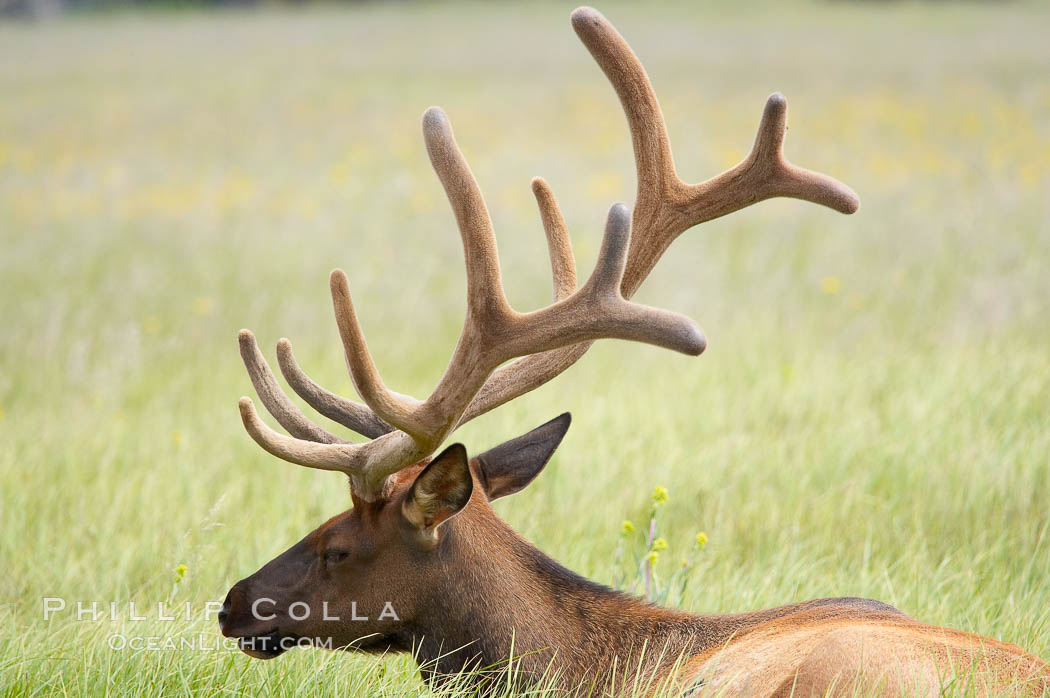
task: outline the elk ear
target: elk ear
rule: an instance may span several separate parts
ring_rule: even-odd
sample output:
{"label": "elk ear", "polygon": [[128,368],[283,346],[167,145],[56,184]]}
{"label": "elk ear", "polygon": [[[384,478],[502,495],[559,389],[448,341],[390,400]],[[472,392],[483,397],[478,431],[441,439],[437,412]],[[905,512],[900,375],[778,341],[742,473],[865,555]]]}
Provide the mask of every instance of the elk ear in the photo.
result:
{"label": "elk ear", "polygon": [[478,476],[490,501],[519,491],[528,485],[540,472],[550,459],[566,433],[571,423],[571,413],[565,413],[523,435],[508,441],[477,456],[476,461]]}
{"label": "elk ear", "polygon": [[402,506],[402,513],[413,525],[422,530],[432,532],[441,523],[457,513],[467,504],[474,489],[465,447],[459,442],[448,447],[430,462],[415,479]]}

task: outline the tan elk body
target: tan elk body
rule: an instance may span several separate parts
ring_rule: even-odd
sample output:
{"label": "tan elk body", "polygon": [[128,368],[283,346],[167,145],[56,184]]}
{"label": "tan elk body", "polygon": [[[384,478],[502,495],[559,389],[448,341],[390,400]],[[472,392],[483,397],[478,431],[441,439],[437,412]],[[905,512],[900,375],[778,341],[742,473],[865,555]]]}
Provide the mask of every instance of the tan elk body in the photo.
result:
{"label": "tan elk body", "polygon": [[465,255],[468,299],[465,325],[445,373],[426,401],[391,392],[383,383],[369,354],[342,271],[333,271],[330,290],[351,377],[365,405],[329,393],[301,372],[285,339],[277,344],[280,369],[295,392],[320,413],[371,440],[352,444],[309,421],[282,390],[248,330],[240,334],[241,354],[260,400],[291,436],[278,433],[261,421],[249,397],[240,401],[242,420],[251,437],[273,455],[304,466],[342,472],[350,477],[353,505],[230,590],[219,619],[222,631],[253,657],[272,658],[305,637],[364,652],[412,651],[427,681],[435,686],[467,676],[480,691],[544,679],[573,694],[629,694],[640,684],[688,695],[938,695],[947,685],[976,696],[1011,691],[1034,696],[1050,690],[1050,668],[1012,644],[918,622],[882,602],[851,598],[824,599],[742,614],[699,615],[660,608],[589,581],[562,567],[516,534],[490,507],[491,500],[519,491],[538,475],[569,428],[568,414],[473,458],[457,443],[432,456],[457,426],[551,380],[582,356],[597,338],[627,338],[698,356],[706,345],[698,326],[684,316],[629,301],[662,255],[680,232],[770,197],[795,197],[852,214],[859,200],[849,188],[829,177],[793,166],[782,156],[787,104],[779,94],[768,99],[751,154],[736,167],[701,184],[687,185],[676,174],[660,108],[643,68],[621,36],[596,10],[580,7],[572,16],[573,27],[614,86],[626,113],[634,147],[638,184],[634,210],[617,203],[610,211],[596,266],[586,282],[578,284],[568,231],[551,191],[542,179],[532,181],[549,247],[555,289],[553,305],[524,314],[511,309],[503,293],[494,231],[479,189],[457,145],[444,112],[432,107],[422,117],[426,148],[456,216]]}

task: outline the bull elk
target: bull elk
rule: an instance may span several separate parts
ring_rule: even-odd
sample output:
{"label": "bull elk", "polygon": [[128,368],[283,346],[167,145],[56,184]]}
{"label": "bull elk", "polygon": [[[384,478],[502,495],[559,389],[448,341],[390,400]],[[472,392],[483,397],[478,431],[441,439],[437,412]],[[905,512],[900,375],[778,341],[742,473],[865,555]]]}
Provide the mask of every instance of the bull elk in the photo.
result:
{"label": "bull elk", "polygon": [[782,155],[787,116],[785,99],[776,93],[767,100],[752,151],[738,166],[700,184],[688,185],[677,176],[662,114],[646,73],[625,41],[598,11],[581,7],[572,14],[573,27],[616,90],[630,126],[637,171],[637,197],[633,212],[620,203],[610,209],[599,254],[591,274],[580,286],[565,221],[545,180],[531,182],[548,242],[555,300],[543,309],[522,313],[511,308],[504,295],[493,227],[478,186],[455,142],[449,120],[439,108],[427,109],[421,122],[426,148],[456,217],[465,256],[468,301],[465,322],[447,369],[428,398],[421,401],[386,388],[370,356],[342,270],[329,277],[335,315],[352,380],[365,405],[334,394],[314,383],[299,367],[286,338],[277,343],[278,366],[295,393],[320,413],[370,440],[352,444],[308,420],[281,389],[249,330],[240,332],[240,352],[259,399],[291,436],[278,433],[261,421],[250,398],[240,398],[240,415],[250,436],[268,453],[295,464],[348,474],[353,505],[230,590],[219,617],[222,632],[253,657],[274,658],[303,638],[322,638],[344,650],[413,652],[426,682],[436,686],[468,674],[481,691],[512,671],[521,682],[548,675],[566,692],[621,693],[618,679],[628,667],[651,685],[671,686],[683,695],[810,695],[851,692],[936,694],[953,675],[972,693],[984,694],[1008,687],[1035,694],[1050,687],[1048,666],[1014,645],[920,622],[881,602],[855,598],[831,598],[733,615],[698,615],[661,608],[593,583],[569,571],[524,540],[495,514],[489,502],[525,488],[542,470],[570,426],[568,413],[471,459],[458,442],[434,454],[456,427],[553,379],[580,358],[595,339],[614,338],[644,342],[695,356],[705,349],[705,338],[693,321],[676,313],[632,303],[630,299],[674,239],[684,230],[770,197],[794,197],[852,214],[860,202],[849,188],[830,177],[793,166]]}

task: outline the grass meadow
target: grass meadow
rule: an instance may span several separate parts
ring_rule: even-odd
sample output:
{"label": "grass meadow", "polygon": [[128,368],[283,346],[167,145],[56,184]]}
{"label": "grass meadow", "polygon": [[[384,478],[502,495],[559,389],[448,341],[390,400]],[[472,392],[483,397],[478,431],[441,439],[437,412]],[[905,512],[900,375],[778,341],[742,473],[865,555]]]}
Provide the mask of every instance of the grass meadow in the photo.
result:
{"label": "grass meadow", "polygon": [[[633,201],[633,165],[626,125],[612,90],[568,25],[569,5],[395,5],[74,15],[47,24],[0,24],[0,688],[7,694],[425,695],[412,660],[301,650],[264,663],[230,650],[114,651],[106,643],[113,632],[220,640],[215,619],[131,621],[126,602],[190,604],[197,610],[350,503],[342,476],[292,466],[263,453],[241,428],[235,401],[252,390],[237,352],[237,329],[251,327],[271,360],[277,339],[289,336],[306,371],[334,391],[352,395],[331,310],[326,274],[336,265],[346,269],[371,347],[388,385],[406,394],[427,395],[451,353],[465,309],[462,258],[454,221],[423,149],[418,117],[432,103],[446,108],[495,218],[509,298],[521,310],[549,302],[546,244],[527,182],[545,176],[563,204],[582,273],[592,267],[608,205]],[[710,346],[700,359],[607,340],[557,381],[468,425],[456,436],[475,452],[571,410],[574,426],[550,466],[531,488],[496,505],[510,523],[555,559],[600,582],[638,575],[630,558],[616,556],[624,519],[643,526],[655,486],[666,487],[657,575],[670,579],[702,530],[709,540],[668,602],[696,611],[736,611],[842,594],[877,598],[925,621],[994,636],[1050,658],[1050,78],[1050,10],[1044,3],[745,5],[717,13],[707,5],[602,6],[647,66],[662,102],[681,176],[697,182],[735,163],[748,151],[766,95],[782,90],[791,105],[788,157],[850,184],[863,201],[852,218],[794,200],[771,200],[682,235],[639,294],[640,300],[686,312],[704,327]],[[42,597],[121,603],[116,621],[78,621],[70,610],[44,622]]]}

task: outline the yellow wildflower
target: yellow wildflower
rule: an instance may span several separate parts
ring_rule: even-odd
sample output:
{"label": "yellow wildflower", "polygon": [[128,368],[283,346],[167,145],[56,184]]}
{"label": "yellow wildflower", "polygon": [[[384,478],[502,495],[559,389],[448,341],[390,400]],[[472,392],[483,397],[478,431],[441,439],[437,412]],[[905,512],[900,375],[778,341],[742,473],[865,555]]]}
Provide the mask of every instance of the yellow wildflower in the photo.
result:
{"label": "yellow wildflower", "polygon": [[668,544],[666,540],[661,537],[654,540],[652,544],[652,550],[657,552],[665,550],[668,548]]}
{"label": "yellow wildflower", "polygon": [[201,296],[194,299],[193,310],[196,315],[206,315],[211,313],[214,308],[214,300],[208,297]]}
{"label": "yellow wildflower", "polygon": [[624,520],[621,525],[621,535],[626,536],[630,534],[635,530],[634,526],[632,522],[628,520]]}
{"label": "yellow wildflower", "polygon": [[833,295],[838,293],[841,287],[841,282],[839,278],[835,276],[826,276],[821,281],[821,290],[826,294]]}
{"label": "yellow wildflower", "polygon": [[695,539],[697,547],[702,550],[706,547],[708,541],[708,537],[706,533],[701,531],[697,533]]}
{"label": "yellow wildflower", "polygon": [[158,335],[163,328],[161,320],[158,316],[150,315],[143,319],[143,330],[148,335]]}
{"label": "yellow wildflower", "polygon": [[180,564],[175,568],[176,582],[181,581],[184,577],[187,571],[187,566],[184,564]]}
{"label": "yellow wildflower", "polygon": [[654,490],[652,497],[652,499],[655,505],[660,506],[668,501],[668,492],[666,488],[662,486],[657,486]]}
{"label": "yellow wildflower", "polygon": [[655,551],[651,551],[646,555],[646,559],[650,564],[654,564],[658,561],[659,553]]}

